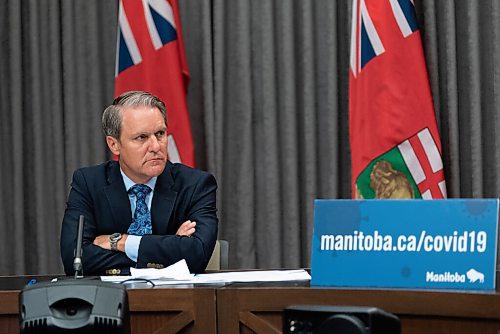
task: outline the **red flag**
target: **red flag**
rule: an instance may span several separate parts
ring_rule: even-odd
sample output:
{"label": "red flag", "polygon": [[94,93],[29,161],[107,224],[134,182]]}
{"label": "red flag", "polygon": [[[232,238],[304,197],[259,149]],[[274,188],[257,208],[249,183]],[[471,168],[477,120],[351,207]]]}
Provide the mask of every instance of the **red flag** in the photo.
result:
{"label": "red flag", "polygon": [[412,0],[353,0],[351,40],[349,107],[350,135],[352,166],[352,198],[446,198],[446,190],[441,153],[441,144],[436,121],[421,40]]}
{"label": "red flag", "polygon": [[129,90],[142,90],[147,91],[157,96],[166,103],[168,118],[168,148],[169,160],[173,162],[181,162],[190,166],[194,166],[194,152],[192,136],[186,100],[186,95],[189,76],[182,37],[177,0],[120,0],[119,7],[119,17],[115,79],[115,97]]}

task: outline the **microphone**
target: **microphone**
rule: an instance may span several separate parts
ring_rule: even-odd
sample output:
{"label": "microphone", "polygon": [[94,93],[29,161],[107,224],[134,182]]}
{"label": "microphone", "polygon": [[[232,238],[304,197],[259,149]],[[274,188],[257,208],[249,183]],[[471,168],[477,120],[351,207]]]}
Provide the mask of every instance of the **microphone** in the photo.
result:
{"label": "microphone", "polygon": [[82,244],[83,236],[84,216],[80,214],[79,219],[78,227],[77,242],[75,256],[73,264],[73,267],[75,271],[75,278],[82,278],[83,276],[82,259],[81,261],[82,253]]}

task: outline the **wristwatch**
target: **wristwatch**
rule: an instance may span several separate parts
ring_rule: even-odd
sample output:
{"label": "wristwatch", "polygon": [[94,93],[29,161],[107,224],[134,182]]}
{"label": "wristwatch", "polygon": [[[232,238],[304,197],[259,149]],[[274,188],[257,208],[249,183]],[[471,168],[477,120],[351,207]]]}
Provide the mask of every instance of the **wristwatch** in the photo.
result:
{"label": "wristwatch", "polygon": [[114,233],[109,236],[111,250],[116,251],[117,251],[117,245],[118,241],[122,238],[122,234],[118,233]]}

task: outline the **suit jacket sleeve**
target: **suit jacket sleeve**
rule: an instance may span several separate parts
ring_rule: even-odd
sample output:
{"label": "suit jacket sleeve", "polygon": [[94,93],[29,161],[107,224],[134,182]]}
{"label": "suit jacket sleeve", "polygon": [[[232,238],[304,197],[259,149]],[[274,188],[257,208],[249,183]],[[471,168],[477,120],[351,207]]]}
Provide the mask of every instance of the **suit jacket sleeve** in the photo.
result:
{"label": "suit jacket sleeve", "polygon": [[[161,231],[143,237],[140,244],[137,262],[137,267],[145,267],[149,263],[155,263],[167,266],[185,258],[191,272],[199,273],[204,271],[212,254],[217,236],[218,226],[218,220],[216,212],[216,192],[217,186],[215,178],[210,173],[184,168],[183,173],[174,173],[175,182],[174,189],[177,193],[174,209],[168,225],[168,231]],[[190,237],[176,236],[175,233],[180,225],[187,220],[196,221],[196,232]]]}
{"label": "suit jacket sleeve", "polygon": [[93,245],[93,240],[99,235],[112,233],[112,231],[106,231],[96,225],[96,206],[102,202],[102,195],[98,189],[91,192],[89,189],[89,177],[81,169],[74,171],[71,188],[63,220],[60,243],[61,251],[61,255],[66,275],[74,275],[73,263],[74,251],[76,247],[76,242],[79,216],[83,215],[85,219],[82,248],[82,265],[84,274],[101,275],[105,275],[106,269],[113,268],[128,268],[136,264],[123,253],[106,250],[100,247]]}

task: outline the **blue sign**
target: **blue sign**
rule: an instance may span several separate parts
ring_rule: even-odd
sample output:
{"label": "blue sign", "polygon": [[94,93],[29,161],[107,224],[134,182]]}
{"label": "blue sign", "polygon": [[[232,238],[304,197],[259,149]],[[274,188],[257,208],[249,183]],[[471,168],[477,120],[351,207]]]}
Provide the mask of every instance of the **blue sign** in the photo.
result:
{"label": "blue sign", "polygon": [[450,199],[446,200],[315,200],[314,225],[312,248],[311,275],[311,286],[447,289],[480,290],[494,290],[495,286],[498,214],[499,204],[498,199]]}

